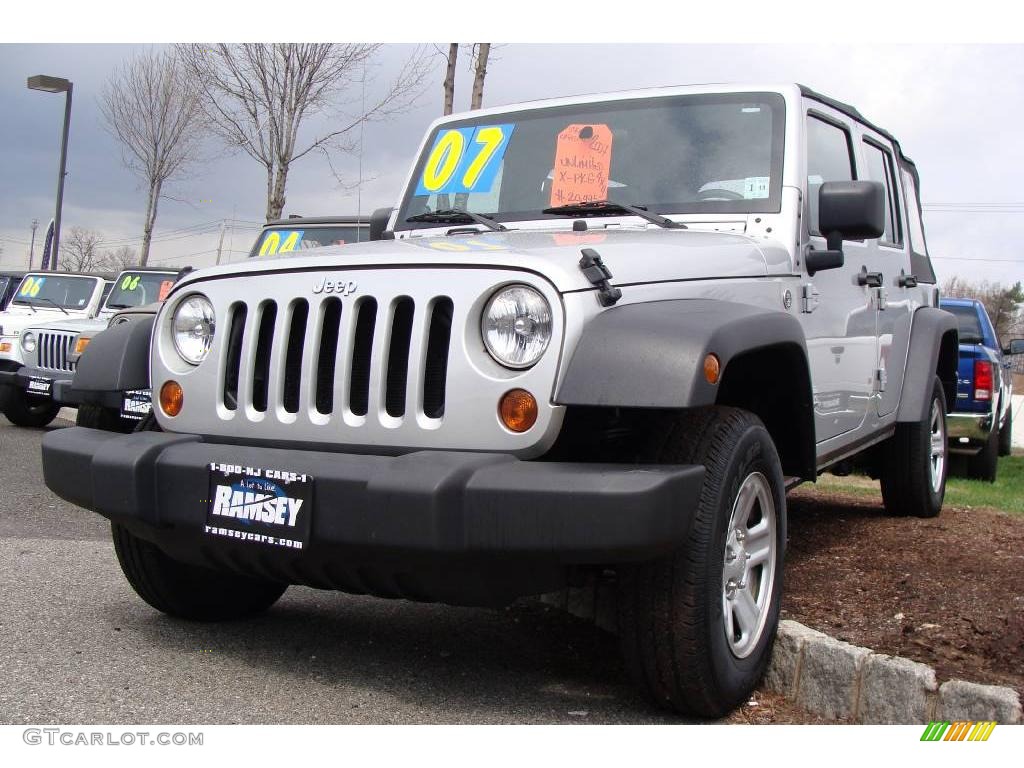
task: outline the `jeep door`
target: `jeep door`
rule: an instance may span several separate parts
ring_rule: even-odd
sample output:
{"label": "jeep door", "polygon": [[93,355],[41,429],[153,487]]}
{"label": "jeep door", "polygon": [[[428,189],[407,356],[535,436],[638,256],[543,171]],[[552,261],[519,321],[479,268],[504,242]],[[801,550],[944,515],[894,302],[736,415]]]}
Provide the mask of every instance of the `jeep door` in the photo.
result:
{"label": "jeep door", "polygon": [[920,290],[908,284],[906,278],[912,274],[909,249],[904,234],[905,206],[901,204],[905,196],[900,194],[894,149],[889,139],[866,127],[859,126],[858,163],[862,178],[882,183],[886,192],[886,229],[880,238],[864,242],[864,255],[867,269],[881,275],[881,286],[872,291],[877,314],[878,353],[874,374],[877,413],[881,418],[894,412],[899,403],[908,352],[912,316]]}
{"label": "jeep door", "polygon": [[[873,373],[877,355],[876,314],[869,289],[858,284],[856,274],[866,262],[865,242],[847,241],[844,245],[845,267],[821,271],[810,277],[805,271],[801,311],[811,368],[817,441],[821,442],[858,429],[873,406]],[[823,182],[857,179],[854,149],[854,136],[849,119],[837,111],[815,101],[805,100],[806,187],[805,194],[806,247],[820,250],[827,248],[825,239],[818,230],[818,193]]]}

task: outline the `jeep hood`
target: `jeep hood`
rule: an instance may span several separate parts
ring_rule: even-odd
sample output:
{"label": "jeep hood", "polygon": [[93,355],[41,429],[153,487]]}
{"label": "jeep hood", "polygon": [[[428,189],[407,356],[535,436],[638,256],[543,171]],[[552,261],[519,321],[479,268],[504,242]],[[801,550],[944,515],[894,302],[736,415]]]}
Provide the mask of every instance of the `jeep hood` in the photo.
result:
{"label": "jeep hood", "polygon": [[65,315],[59,310],[54,308],[38,307],[35,313],[29,308],[9,305],[6,311],[0,313],[0,325],[3,329],[4,335],[13,335],[15,331],[19,333],[26,328],[40,326],[45,326],[66,321],[90,321],[84,314],[69,310],[70,316]]}
{"label": "jeep hood", "polygon": [[621,285],[674,280],[694,280],[725,277],[757,277],[791,272],[789,255],[777,240],[751,238],[742,234],[684,230],[624,228],[612,230],[487,232],[475,235],[433,236],[319,248],[275,259],[253,259],[227,266],[198,270],[181,281],[174,292],[193,282],[219,276],[301,270],[343,273],[347,270],[400,265],[414,267],[471,266],[523,269],[545,276],[562,292],[593,289],[578,267],[582,249],[591,248],[598,252],[613,275],[613,284]]}

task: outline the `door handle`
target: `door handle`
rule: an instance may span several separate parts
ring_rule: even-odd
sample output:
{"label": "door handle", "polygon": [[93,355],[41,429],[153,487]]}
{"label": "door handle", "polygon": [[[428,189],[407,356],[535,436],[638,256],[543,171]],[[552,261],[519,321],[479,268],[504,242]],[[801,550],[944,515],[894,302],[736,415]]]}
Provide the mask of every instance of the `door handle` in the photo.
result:
{"label": "door handle", "polygon": [[907,288],[913,288],[919,284],[915,275],[906,275],[902,271],[897,281],[898,287]]}
{"label": "door handle", "polygon": [[868,272],[866,267],[862,267],[862,271],[857,276],[857,284],[860,286],[865,286],[875,288],[882,287],[884,277],[881,272]]}

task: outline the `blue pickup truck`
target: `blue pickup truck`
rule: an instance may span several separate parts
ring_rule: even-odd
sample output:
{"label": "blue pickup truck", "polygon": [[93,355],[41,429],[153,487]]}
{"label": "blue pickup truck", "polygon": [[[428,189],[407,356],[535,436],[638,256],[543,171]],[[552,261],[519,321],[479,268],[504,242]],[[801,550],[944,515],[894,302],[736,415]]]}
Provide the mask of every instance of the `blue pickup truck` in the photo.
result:
{"label": "blue pickup truck", "polygon": [[975,299],[947,298],[941,300],[940,307],[956,316],[959,328],[959,359],[956,403],[948,417],[949,451],[967,455],[967,474],[969,478],[995,482],[998,456],[1010,455],[1012,426],[1012,376],[1007,356],[1024,352],[1024,340],[1014,340],[1006,348],[1002,347],[984,305]]}

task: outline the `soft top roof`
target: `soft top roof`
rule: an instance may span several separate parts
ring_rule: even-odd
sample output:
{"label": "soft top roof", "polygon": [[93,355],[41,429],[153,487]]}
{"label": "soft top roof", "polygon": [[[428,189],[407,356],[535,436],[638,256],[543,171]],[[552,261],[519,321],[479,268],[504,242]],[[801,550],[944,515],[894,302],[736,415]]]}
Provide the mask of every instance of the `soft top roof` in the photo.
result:
{"label": "soft top roof", "polygon": [[295,226],[302,225],[306,226],[317,225],[369,225],[370,221],[369,216],[322,216],[320,217],[298,217],[275,220],[264,225],[265,228],[280,226]]}
{"label": "soft top roof", "polygon": [[885,137],[893,143],[902,161],[914,168],[913,172],[916,178],[916,166],[912,160],[904,154],[898,140],[888,131],[864,117],[860,111],[855,107],[817,92],[805,85],[798,84],[801,93],[806,97],[820,102],[860,122]]}
{"label": "soft top roof", "polygon": [[43,270],[32,270],[22,273],[22,276],[29,274],[48,276],[85,277],[96,278],[112,282],[118,273],[100,272],[78,272],[59,270]]}

